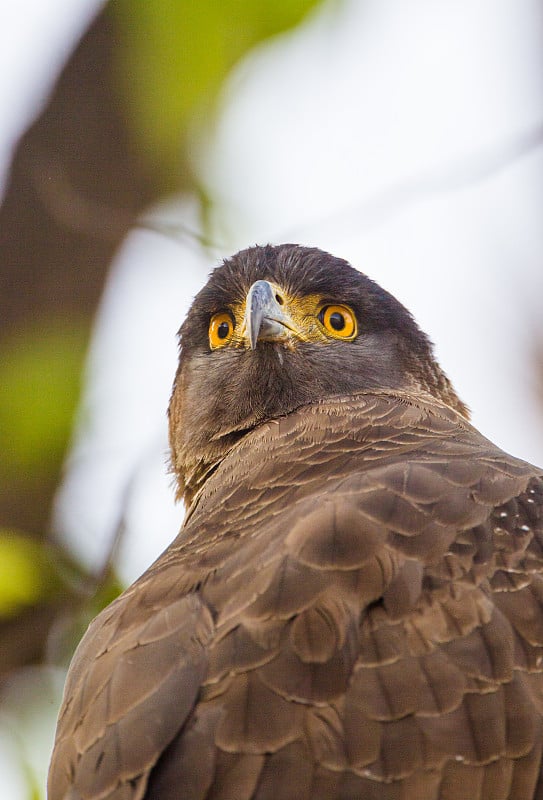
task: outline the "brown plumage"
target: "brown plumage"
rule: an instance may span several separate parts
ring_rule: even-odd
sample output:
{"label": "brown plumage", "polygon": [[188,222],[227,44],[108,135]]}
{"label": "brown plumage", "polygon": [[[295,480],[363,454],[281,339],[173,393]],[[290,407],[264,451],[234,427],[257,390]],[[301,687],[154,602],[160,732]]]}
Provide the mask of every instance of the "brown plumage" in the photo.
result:
{"label": "brown plumage", "polygon": [[543,695],[543,482],[539,470],[502,452],[468,424],[467,412],[433,357],[428,340],[399,302],[344,262],[314,249],[288,245],[244,250],[217,270],[195,301],[181,332],[182,352],[170,408],[172,464],[189,511],[182,532],[153,566],[92,623],[74,658],[66,684],[49,779],[49,800],[468,800],[530,800],[543,797],[541,770]]}

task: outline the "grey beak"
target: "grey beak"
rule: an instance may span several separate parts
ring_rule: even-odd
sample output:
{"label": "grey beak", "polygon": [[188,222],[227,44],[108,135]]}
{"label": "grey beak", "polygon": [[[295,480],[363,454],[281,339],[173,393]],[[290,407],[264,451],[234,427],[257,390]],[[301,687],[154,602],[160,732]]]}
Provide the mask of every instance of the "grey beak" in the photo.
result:
{"label": "grey beak", "polygon": [[259,339],[266,339],[271,340],[285,338],[292,324],[290,318],[283,310],[276,297],[276,290],[268,281],[259,280],[252,285],[247,295],[246,301],[245,324],[250,347],[254,350]]}

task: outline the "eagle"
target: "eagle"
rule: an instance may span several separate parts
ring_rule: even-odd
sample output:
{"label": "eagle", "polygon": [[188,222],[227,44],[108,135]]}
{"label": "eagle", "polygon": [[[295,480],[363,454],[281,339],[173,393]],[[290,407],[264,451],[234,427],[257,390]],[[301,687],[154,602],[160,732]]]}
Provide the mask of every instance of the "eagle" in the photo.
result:
{"label": "eagle", "polygon": [[91,623],[74,656],[65,685],[48,782],[49,800],[532,800],[543,797],[543,483],[541,470],[500,450],[469,424],[467,409],[435,359],[431,342],[397,299],[344,260],[315,248],[284,244],[251,247],[222,262],[195,299],[180,332],[180,358],[169,408],[171,467],[187,510],[181,533],[147,571]]}

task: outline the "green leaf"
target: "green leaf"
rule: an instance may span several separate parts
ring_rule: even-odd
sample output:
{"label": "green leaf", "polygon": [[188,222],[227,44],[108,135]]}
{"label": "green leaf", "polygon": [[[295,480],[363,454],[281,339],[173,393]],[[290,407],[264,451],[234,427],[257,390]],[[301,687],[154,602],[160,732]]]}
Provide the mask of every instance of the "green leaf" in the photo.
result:
{"label": "green leaf", "polygon": [[50,549],[47,544],[13,531],[0,529],[0,617],[15,616],[22,608],[34,605],[42,599],[55,593],[59,585],[53,564]]}
{"label": "green leaf", "polygon": [[135,0],[114,0],[111,6],[118,26],[120,44],[118,53],[122,90],[142,151],[152,155],[170,188],[179,188],[181,154],[188,126],[196,113],[207,113],[225,77],[234,64],[251,48],[266,38],[284,31],[299,23],[308,12],[318,4],[318,0]]}
{"label": "green leaf", "polygon": [[79,395],[80,379],[87,334],[86,326],[70,326],[60,322],[44,321],[42,325],[18,331],[2,345],[0,353],[0,450],[2,457],[0,464],[0,479],[6,485],[13,485],[19,481],[26,482],[30,476],[50,475],[58,466],[63,456],[71,432],[73,417]]}

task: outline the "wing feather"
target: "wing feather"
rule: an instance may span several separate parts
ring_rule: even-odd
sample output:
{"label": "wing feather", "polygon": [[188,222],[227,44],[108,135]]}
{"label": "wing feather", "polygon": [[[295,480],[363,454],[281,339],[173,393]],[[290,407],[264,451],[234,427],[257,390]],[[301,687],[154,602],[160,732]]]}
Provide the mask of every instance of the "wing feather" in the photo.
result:
{"label": "wing feather", "polygon": [[72,668],[60,722],[50,782],[50,800],[159,800],[214,798],[378,798],[382,800],[534,799],[540,769],[543,704],[543,481],[535,468],[503,453],[450,409],[429,398],[377,392],[315,404],[258,427],[240,441],[208,479],[179,537],[138,583],[92,625]]}

